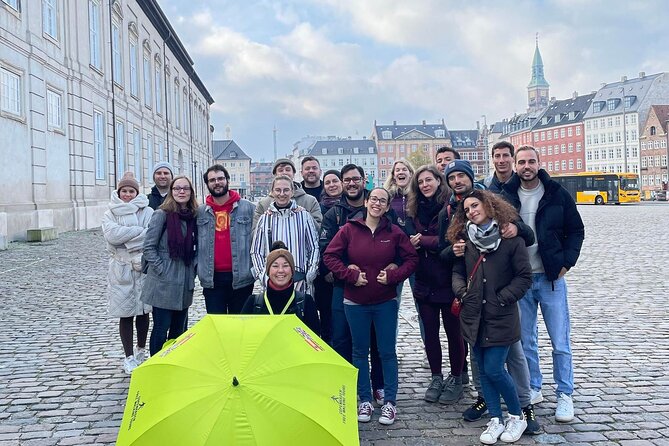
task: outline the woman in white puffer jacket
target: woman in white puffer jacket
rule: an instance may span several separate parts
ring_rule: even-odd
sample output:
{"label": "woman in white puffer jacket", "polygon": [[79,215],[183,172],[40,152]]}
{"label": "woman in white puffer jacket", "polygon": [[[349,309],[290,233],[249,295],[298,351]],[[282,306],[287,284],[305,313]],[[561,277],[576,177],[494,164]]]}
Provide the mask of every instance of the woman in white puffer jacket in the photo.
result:
{"label": "woman in white puffer jacket", "polygon": [[[129,373],[149,356],[145,349],[149,325],[149,315],[152,306],[144,304],[140,299],[144,277],[141,264],[142,250],[147,227],[153,213],[146,195],[139,193],[139,185],[131,172],[126,172],[118,185],[117,190],[112,193],[108,211],[104,214],[102,226],[104,237],[107,242],[107,249],[110,254],[107,292],[108,296],[108,314],[119,319],[119,331],[125,355],[123,365],[125,372]],[[137,330],[137,345],[133,350],[133,321]]]}

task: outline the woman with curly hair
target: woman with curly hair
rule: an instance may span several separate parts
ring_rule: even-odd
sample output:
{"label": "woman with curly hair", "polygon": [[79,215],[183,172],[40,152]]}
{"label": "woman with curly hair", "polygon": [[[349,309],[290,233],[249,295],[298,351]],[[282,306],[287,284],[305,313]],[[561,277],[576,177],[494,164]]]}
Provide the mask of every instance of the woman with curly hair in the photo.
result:
{"label": "woman with curly hair", "polygon": [[[486,429],[480,436],[480,441],[485,444],[494,444],[500,437],[505,442],[514,442],[518,440],[527,426],[520,404],[514,381],[504,366],[510,347],[520,339],[520,319],[517,301],[521,299],[532,283],[532,272],[525,243],[521,237],[501,238],[500,228],[517,220],[518,215],[514,208],[501,197],[487,191],[475,190],[459,204],[447,234],[450,243],[465,241],[465,251],[453,267],[453,291],[461,303],[460,323],[463,336],[473,347],[473,356],[478,365],[482,391],[491,417]],[[504,424],[500,396],[504,398],[510,418]]]}

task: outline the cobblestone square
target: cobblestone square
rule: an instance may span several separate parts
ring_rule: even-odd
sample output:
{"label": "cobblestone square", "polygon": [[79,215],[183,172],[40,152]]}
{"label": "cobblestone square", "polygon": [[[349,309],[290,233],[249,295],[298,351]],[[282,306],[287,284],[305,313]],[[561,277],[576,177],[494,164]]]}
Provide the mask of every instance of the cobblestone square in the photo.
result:
{"label": "cobblestone square", "polygon": [[[571,316],[576,388],[574,395],[576,417],[572,423],[559,424],[554,421],[555,398],[552,385],[550,344],[543,325],[539,327],[545,401],[534,407],[544,432],[540,435],[522,437],[517,444],[623,445],[669,445],[669,292],[669,204],[642,204],[631,206],[579,206],[586,225],[586,240],[577,266],[567,275]],[[0,251],[0,294],[2,309],[2,341],[0,345],[0,446],[114,444],[124,407],[129,379],[120,366],[123,356],[118,335],[118,321],[106,316],[106,294],[107,255],[100,230],[62,234],[57,241],[33,244],[13,243],[8,251]],[[475,445],[487,419],[469,424],[462,419],[461,413],[473,400],[468,390],[458,404],[447,406],[423,402],[422,397],[429,380],[429,371],[421,367],[423,355],[408,282],[403,292],[398,349],[400,360],[400,382],[397,423],[386,428],[375,421],[359,426],[362,445]],[[204,314],[204,303],[199,289],[190,313],[191,325]]]}

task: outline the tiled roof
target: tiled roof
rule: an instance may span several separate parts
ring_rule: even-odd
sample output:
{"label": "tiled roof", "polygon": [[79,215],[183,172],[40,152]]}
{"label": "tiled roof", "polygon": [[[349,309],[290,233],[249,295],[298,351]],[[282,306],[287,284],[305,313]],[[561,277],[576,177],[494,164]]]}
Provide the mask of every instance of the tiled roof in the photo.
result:
{"label": "tiled roof", "polygon": [[555,101],[551,103],[544,113],[534,125],[531,130],[543,129],[582,122],[584,116],[590,105],[595,94],[591,94],[574,97],[568,99]]}
{"label": "tiled roof", "polygon": [[229,160],[233,159],[242,160],[252,160],[233,140],[213,140],[212,155],[214,160]]}
{"label": "tiled roof", "polygon": [[[311,148],[309,155],[314,156],[331,155],[335,155],[339,154],[339,149],[342,148],[342,154],[356,154],[354,149],[358,148],[358,154],[376,155],[376,145],[374,140],[370,139],[354,140],[342,139],[340,140],[332,140],[316,141]],[[323,152],[324,148],[326,151],[325,155]],[[370,152],[369,148],[373,150]]]}

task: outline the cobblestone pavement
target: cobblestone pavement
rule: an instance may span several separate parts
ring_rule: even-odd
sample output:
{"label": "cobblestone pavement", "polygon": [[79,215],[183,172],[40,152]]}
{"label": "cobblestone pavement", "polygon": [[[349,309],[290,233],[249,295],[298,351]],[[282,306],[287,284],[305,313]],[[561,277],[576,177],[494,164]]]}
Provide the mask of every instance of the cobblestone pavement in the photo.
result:
{"label": "cobblestone pavement", "polygon": [[[550,346],[542,324],[540,342],[542,366],[546,373],[545,400],[536,410],[545,431],[540,436],[522,437],[517,444],[669,445],[669,325],[667,307],[669,280],[669,243],[666,224],[669,220],[669,205],[642,205],[623,207],[580,207],[586,226],[586,241],[577,267],[568,274],[571,308],[576,387],[574,396],[576,419],[567,425],[554,422],[555,398],[552,391]],[[123,411],[129,379],[121,369],[122,356],[116,321],[105,316],[106,255],[100,231],[61,234],[58,241],[38,244],[15,243],[0,255],[0,302],[2,306],[2,341],[0,345],[0,446],[35,445],[114,444]],[[400,387],[397,423],[387,428],[374,421],[359,427],[363,445],[475,445],[486,420],[467,424],[460,414],[473,400],[468,390],[458,404],[445,406],[421,401],[429,379],[429,371],[421,367],[422,354],[412,301],[405,286],[398,348],[400,360]],[[191,323],[203,316],[203,300],[198,292],[190,315]]]}

